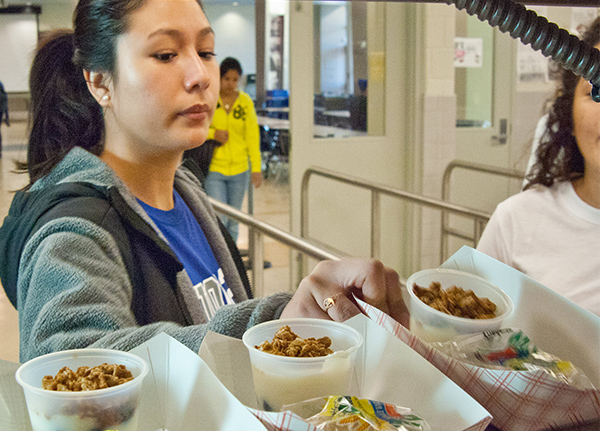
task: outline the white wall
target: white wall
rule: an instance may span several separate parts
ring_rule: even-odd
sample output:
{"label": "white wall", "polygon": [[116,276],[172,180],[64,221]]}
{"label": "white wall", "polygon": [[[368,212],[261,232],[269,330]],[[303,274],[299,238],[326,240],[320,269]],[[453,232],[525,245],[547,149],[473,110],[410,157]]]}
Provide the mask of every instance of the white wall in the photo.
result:
{"label": "white wall", "polygon": [[233,6],[230,4],[223,5],[212,3],[208,3],[203,6],[216,36],[216,45],[215,50],[219,64],[225,57],[234,57],[240,61],[244,74],[256,73],[255,12],[254,4],[241,4],[237,6]]}
{"label": "white wall", "polygon": [[35,14],[0,14],[0,58],[0,78],[7,92],[28,92],[28,77],[33,55],[37,42],[37,22]]}
{"label": "white wall", "polygon": [[40,29],[41,32],[55,29],[68,28],[72,28],[72,17],[76,2],[75,0],[64,0],[62,1],[55,1],[42,4],[42,12],[39,17]]}
{"label": "white wall", "polygon": [[[422,82],[422,87],[416,97],[422,101],[419,114],[421,118],[413,124],[420,139],[412,140],[411,153],[414,163],[413,180],[415,193],[437,199],[441,198],[443,173],[447,164],[455,158],[456,146],[455,128],[456,116],[456,98],[454,94],[454,86],[455,72],[453,64],[455,25],[455,11],[453,7],[437,4],[427,4],[419,6],[420,44],[417,49],[424,53],[423,64],[417,64],[417,74]],[[441,221],[441,211],[422,208],[415,210],[415,240],[410,250],[414,255],[414,265],[409,272],[439,266],[441,239],[440,231]],[[406,278],[411,274],[405,273]]]}

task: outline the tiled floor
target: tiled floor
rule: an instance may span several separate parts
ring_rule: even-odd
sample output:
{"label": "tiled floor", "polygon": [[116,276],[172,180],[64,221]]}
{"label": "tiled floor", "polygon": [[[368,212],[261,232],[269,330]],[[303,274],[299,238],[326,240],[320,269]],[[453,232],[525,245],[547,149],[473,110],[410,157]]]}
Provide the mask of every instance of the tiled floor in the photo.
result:
{"label": "tiled floor", "polygon": [[[27,175],[18,175],[13,172],[15,158],[25,158],[26,130],[27,123],[23,121],[15,121],[14,115],[10,128],[2,124],[0,131],[2,135],[2,158],[0,158],[0,221],[7,215],[14,191],[24,186],[27,182]],[[19,344],[18,333],[18,313],[8,300],[3,289],[0,289],[0,359],[4,359],[18,362],[18,348]]]}
{"label": "tiled floor", "polygon": [[[27,176],[14,173],[14,159],[19,158],[24,159],[26,155],[27,131],[27,124],[24,116],[12,115],[13,122],[10,127],[2,126],[3,149],[0,161],[0,221],[2,221],[8,212],[14,191],[24,186],[27,182]],[[262,186],[254,191],[254,216],[280,229],[289,230],[289,189],[286,182],[280,178],[265,181]],[[289,289],[289,248],[269,238],[265,238],[265,260],[271,261],[272,267],[264,271],[264,278],[265,294]],[[18,351],[19,347],[18,332],[18,314],[5,295],[4,290],[0,288],[0,359],[18,362]],[[247,248],[247,230],[243,224],[240,228],[240,237],[238,243],[241,248]],[[243,211],[247,211],[247,204],[244,203]]]}

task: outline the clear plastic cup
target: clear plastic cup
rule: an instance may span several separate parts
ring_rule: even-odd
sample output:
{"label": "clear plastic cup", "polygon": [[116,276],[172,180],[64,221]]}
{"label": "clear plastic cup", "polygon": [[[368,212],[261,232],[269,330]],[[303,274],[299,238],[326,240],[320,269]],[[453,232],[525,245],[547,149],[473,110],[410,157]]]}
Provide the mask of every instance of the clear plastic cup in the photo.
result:
{"label": "clear plastic cup", "polygon": [[[347,395],[354,373],[357,352],[363,341],[362,335],[352,328],[344,324],[320,319],[304,318],[283,319],[262,323],[246,331],[243,337],[243,341],[249,352],[255,389],[260,408],[270,411],[279,411],[282,405],[291,404],[320,396],[337,395]],[[280,356],[260,351],[255,347],[266,341],[271,341],[278,330],[286,325],[301,338],[320,338],[326,336],[332,340],[331,350],[335,353],[322,357],[290,357]]]}
{"label": "clear plastic cup", "polygon": [[[504,321],[511,313],[513,309],[512,300],[498,287],[488,280],[473,274],[456,270],[438,268],[419,271],[408,278],[406,287],[409,295],[410,331],[423,340],[429,342],[442,342],[449,341],[460,335],[499,329]],[[491,319],[472,319],[450,315],[437,310],[422,302],[413,291],[413,283],[426,288],[434,281],[440,282],[444,290],[454,285],[465,290],[472,290],[479,298],[487,298],[496,304],[496,317]]]}
{"label": "clear plastic cup", "polygon": [[[19,367],[16,373],[16,380],[23,388],[33,431],[89,431],[104,430],[137,431],[139,397],[143,380],[148,372],[148,365],[143,359],[128,352],[104,349],[79,349],[52,353],[32,359]],[[109,388],[96,390],[72,392],[46,390],[42,388],[42,378],[47,375],[55,376],[61,368],[67,366],[73,371],[82,366],[93,367],[105,363],[123,365],[133,374],[134,380]]]}

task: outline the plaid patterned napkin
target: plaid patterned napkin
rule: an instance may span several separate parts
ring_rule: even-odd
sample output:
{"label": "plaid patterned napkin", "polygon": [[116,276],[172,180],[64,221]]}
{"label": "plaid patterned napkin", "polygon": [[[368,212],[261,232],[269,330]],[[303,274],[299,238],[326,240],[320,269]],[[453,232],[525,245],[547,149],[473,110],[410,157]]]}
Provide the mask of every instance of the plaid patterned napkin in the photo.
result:
{"label": "plaid patterned napkin", "polygon": [[462,363],[438,351],[416,336],[385,313],[363,302],[358,300],[366,313],[372,320],[412,348],[458,385],[493,415],[492,424],[500,429],[515,431],[539,430],[568,425],[577,425],[600,417],[600,390],[580,390],[557,381],[543,371],[529,372],[530,371],[493,370]]}

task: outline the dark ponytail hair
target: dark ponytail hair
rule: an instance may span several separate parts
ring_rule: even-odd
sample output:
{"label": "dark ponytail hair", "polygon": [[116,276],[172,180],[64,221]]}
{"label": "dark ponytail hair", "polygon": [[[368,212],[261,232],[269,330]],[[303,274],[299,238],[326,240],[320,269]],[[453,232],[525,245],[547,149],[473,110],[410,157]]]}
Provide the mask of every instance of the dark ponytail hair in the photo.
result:
{"label": "dark ponytail hair", "polygon": [[[573,121],[573,110],[574,96],[580,77],[569,70],[562,69],[559,84],[548,114],[548,122],[539,146],[536,151],[536,161],[531,172],[527,177],[528,183],[525,188],[526,189],[538,184],[548,187],[552,186],[555,181],[568,181],[584,176],[584,159],[580,151],[573,133],[574,126]],[[592,47],[600,43],[600,18],[596,18],[581,38]]]}
{"label": "dark ponytail hair", "polygon": [[53,32],[39,44],[30,72],[30,133],[27,158],[27,162],[18,164],[17,169],[29,172],[30,180],[26,190],[37,180],[50,172],[74,146],[79,146],[99,156],[103,149],[104,124],[102,109],[89,92],[82,70],[96,71],[108,74],[116,83],[116,48],[117,38],[127,31],[131,14],[144,4],[144,0],[79,0],[73,18],[74,30]]}
{"label": "dark ponytail hair", "polygon": [[74,52],[73,33],[69,31],[59,31],[51,34],[41,42],[31,68],[29,81],[31,98],[30,109],[30,120],[31,128],[27,156],[27,164],[19,167],[27,169],[30,179],[30,185],[50,171],[74,146],[81,146],[96,154],[100,154],[103,131],[103,120],[101,107],[89,92],[82,70],[71,61]]}

